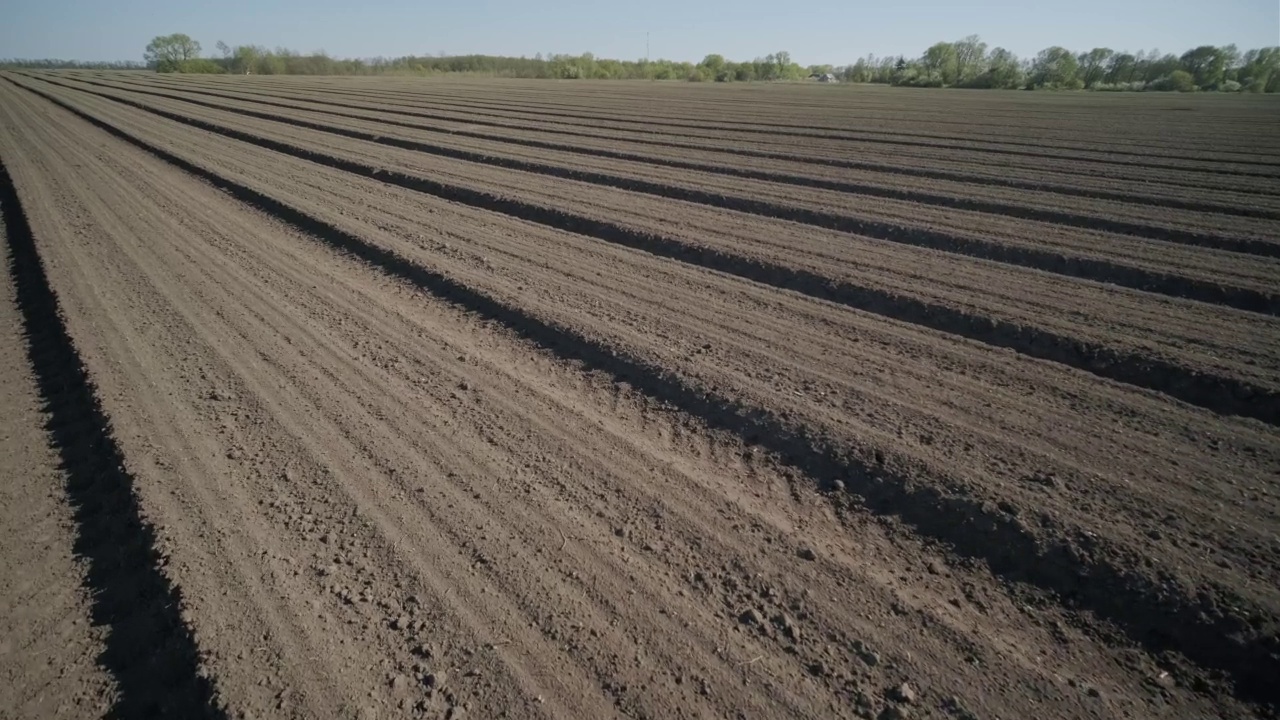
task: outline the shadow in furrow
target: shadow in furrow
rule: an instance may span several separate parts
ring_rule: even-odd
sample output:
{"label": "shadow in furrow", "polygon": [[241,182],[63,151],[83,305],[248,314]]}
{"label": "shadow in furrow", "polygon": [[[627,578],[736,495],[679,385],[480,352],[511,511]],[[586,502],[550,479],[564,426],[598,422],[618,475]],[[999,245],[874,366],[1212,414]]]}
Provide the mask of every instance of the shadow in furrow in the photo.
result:
{"label": "shadow in furrow", "polygon": [[67,477],[66,490],[75,520],[74,552],[87,562],[86,581],[91,599],[92,622],[108,629],[99,663],[116,680],[118,698],[108,718],[225,718],[224,713],[214,705],[214,683],[200,672],[198,651],[193,635],[180,616],[180,592],[160,570],[166,560],[155,548],[155,531],[142,517],[133,481],[111,432],[110,424],[61,316],[57,297],[48,280],[30,227],[7,169],[0,161],[0,205],[8,247],[10,273],[15,283],[29,357],[48,419],[46,429]]}

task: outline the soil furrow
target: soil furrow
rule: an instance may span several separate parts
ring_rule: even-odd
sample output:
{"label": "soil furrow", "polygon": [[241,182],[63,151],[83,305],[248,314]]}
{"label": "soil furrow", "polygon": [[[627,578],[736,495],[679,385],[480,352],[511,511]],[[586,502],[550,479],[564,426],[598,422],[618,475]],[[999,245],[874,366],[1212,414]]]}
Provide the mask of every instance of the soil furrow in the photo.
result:
{"label": "soil furrow", "polygon": [[[1133,153],[1133,157],[1147,158],[1147,162],[1119,160],[1109,156],[1118,154],[1111,151],[1094,151],[1106,158],[1079,154],[1090,151],[1078,148],[1061,152],[1038,152],[1001,146],[995,142],[981,145],[972,140],[962,143],[935,142],[910,139],[905,137],[869,137],[858,135],[859,131],[810,129],[784,124],[775,124],[762,130],[711,122],[635,121],[624,120],[613,115],[584,112],[561,113],[538,110],[514,109],[506,105],[480,102],[460,103],[455,100],[436,101],[464,112],[474,112],[476,108],[531,116],[564,118],[566,122],[583,122],[585,118],[595,118],[599,121],[615,123],[625,127],[660,127],[681,130],[712,130],[722,132],[751,132],[802,138],[814,138],[932,149],[970,151],[984,154],[1018,156],[1046,160],[1069,159],[1074,162],[1109,165],[1129,166],[1162,170],[1189,170],[1221,175],[1236,175],[1280,180],[1275,161],[1245,159],[1224,161],[1223,165],[1239,165],[1239,168],[1209,167],[1201,165],[1150,162],[1151,154]],[[1204,163],[1206,158],[1171,158],[1188,163]]]}
{"label": "soil furrow", "polygon": [[[388,119],[386,115],[423,118],[518,131],[565,135],[581,141],[592,137],[579,131],[524,127],[465,116],[443,116],[411,110],[399,110],[340,103],[326,97],[218,93],[199,85],[182,87],[183,95],[155,92],[156,83],[97,82],[86,80],[87,84],[119,90],[131,90],[225,109],[224,105],[191,99],[189,93],[297,110],[321,112],[336,116],[495,142],[711,172],[882,197],[892,197],[1130,234],[1268,256],[1280,256],[1280,246],[1271,243],[1165,228],[1107,218],[1026,207],[856,183],[704,163],[589,146],[462,129],[458,127],[431,125]],[[1185,198],[1163,197],[1072,186],[1022,181],[1005,177],[989,177],[906,166],[808,157],[738,148],[722,148],[678,142],[627,138],[625,143],[669,148],[719,152],[731,155],[888,173],[922,178],[1003,187],[1182,210],[1280,220],[1280,210],[1203,202]],[[327,109],[334,107],[369,111],[373,117]],[[281,97],[320,107],[279,102]]]}
{"label": "soil furrow", "polygon": [[[841,132],[860,132],[901,137],[914,136],[957,141],[987,141],[1016,146],[1074,151],[1102,150],[1116,154],[1149,157],[1154,153],[1132,150],[1137,147],[1160,151],[1155,154],[1176,159],[1203,160],[1205,155],[1176,156],[1170,153],[1168,145],[1152,142],[1149,136],[1129,133],[1128,141],[1104,148],[1079,144],[1078,139],[1057,134],[1057,128],[1029,123],[1024,115],[1017,113],[994,113],[982,119],[1000,122],[996,131],[987,129],[987,123],[950,119],[945,112],[932,111],[922,116],[916,111],[904,119],[901,106],[886,107],[883,115],[844,114],[847,125],[810,126],[815,119],[804,111],[810,107],[821,109],[818,117],[829,120],[834,109],[848,110],[838,103],[813,105],[794,103],[762,108],[765,112],[756,112],[754,108],[744,110],[734,99],[727,102],[710,104],[706,111],[675,115],[658,115],[661,119],[684,120],[723,116],[724,110],[732,110],[741,124],[781,128],[800,127]],[[617,97],[615,102],[602,99],[602,93],[592,90],[575,102],[556,102],[573,98],[572,90],[559,92],[554,100],[548,100],[545,94],[520,91],[512,91],[506,99],[525,107],[567,109],[576,117],[584,111],[611,110],[618,113],[629,113],[640,96]],[[1222,149],[1226,143],[1215,143],[1196,137],[1199,142],[1179,143],[1180,148],[1190,146],[1203,147],[1219,159],[1230,161],[1229,154],[1246,161],[1280,163],[1280,157],[1274,155],[1260,160],[1258,153],[1246,146],[1234,151]],[[406,92],[388,88],[382,93],[415,99],[434,98],[445,100],[492,100],[492,95],[461,92],[454,88],[448,93],[433,92],[434,88],[413,88]],[[921,120],[931,125],[945,124],[986,131],[962,135],[937,134],[910,125]],[[750,118],[759,117],[775,121],[778,110],[784,110],[796,119],[789,123],[768,122],[760,123]],[[1071,145],[1053,145],[1049,142],[1058,139],[1074,141]],[[687,99],[681,98],[680,108],[691,107]],[[888,131],[875,129],[882,123],[893,128]],[[1032,136],[1022,142],[1016,137],[1025,134]],[[1011,129],[1032,131],[1028,133],[1010,133]],[[1124,128],[1123,123],[1108,128]],[[1069,108],[1060,108],[1058,115]]]}
{"label": "soil furrow", "polygon": [[[952,485],[942,478],[921,486],[895,467],[865,462],[829,439],[793,425],[762,408],[750,407],[689,384],[666,370],[506,304],[457,281],[299,211],[275,199],[224,178],[98,120],[97,125],[219,186],[232,194],[390,273],[478,314],[494,319],[532,343],[609,375],[710,424],[765,447],[815,481],[832,488],[837,480],[875,512],[900,516],[922,533],[946,541],[962,554],[985,560],[1000,576],[1041,586],[1122,626],[1138,641],[1156,652],[1174,649],[1205,665],[1231,673],[1240,681],[1242,692],[1270,702],[1268,677],[1277,670],[1274,639],[1260,635],[1197,598],[1168,596],[1168,587],[1109,564],[1067,542],[1044,547],[1016,518],[966,497],[941,490]],[[1164,627],[1180,627],[1176,638],[1159,630]]]}
{"label": "soil furrow", "polygon": [[[1065,255],[1024,246],[1016,246],[932,230],[909,227],[792,206],[630,178],[581,171],[522,160],[498,157],[384,137],[368,132],[326,126],[295,119],[270,117],[270,113],[233,109],[233,113],[270,120],[350,138],[455,159],[605,185],[627,190],[792,221],[892,242],[946,251],[1095,281],[1112,283],[1145,291],[1213,303],[1253,312],[1280,314],[1280,299],[1273,293],[1219,284],[1115,263],[1100,259]],[[251,135],[197,118],[151,106],[135,100],[72,87],[204,129],[213,130],[244,140]],[[256,143],[268,147],[285,145],[266,138],[256,138]],[[295,146],[293,152],[311,152]]]}
{"label": "soil furrow", "polygon": [[[91,589],[86,580],[86,560],[74,551],[76,524],[66,488],[67,478],[48,428],[51,419],[37,383],[15,288],[11,244],[6,234],[5,212],[0,209],[0,236],[6,268],[0,283],[0,406],[5,409],[0,421],[0,537],[6,538],[4,555],[0,556],[0,705],[9,718],[77,718],[105,716],[115,703],[117,685],[109,672],[97,662],[104,649],[105,627],[93,625]],[[1,206],[12,197],[0,197]]]}
{"label": "soil furrow", "polygon": [[[461,102],[455,97],[434,102],[466,112],[495,111],[531,116],[561,118],[562,123],[599,127],[602,121],[626,127],[660,127],[675,130],[714,130],[720,132],[752,132],[791,137],[842,140],[894,146],[966,151],[1052,160],[1065,159],[1083,163],[1130,166],[1164,170],[1192,170],[1211,174],[1236,175],[1280,180],[1274,161],[1248,159],[1230,160],[1223,163],[1242,166],[1231,168],[1169,163],[1132,161],[1083,155],[1080,148],[1059,152],[1034,151],[1015,147],[1003,147],[989,141],[984,145],[969,144],[982,141],[970,140],[964,143],[935,142],[897,137],[866,136],[847,129],[804,129],[792,124],[775,123],[755,130],[746,125],[657,119],[640,121],[625,120],[613,115],[582,110],[570,112],[515,108],[510,105],[479,101]],[[1207,159],[1194,157],[1180,158],[1168,158],[1188,163],[1204,163]],[[1146,159],[1152,156],[1147,153],[1135,152],[1131,156]],[[1117,154],[1107,150],[1097,153],[1108,156]]]}
{"label": "soil furrow", "polygon": [[[1123,196],[1137,182],[1148,191],[1161,191],[1178,200],[1178,188],[1193,188],[1215,198],[1218,190],[1229,192],[1219,204],[1257,202],[1259,198],[1274,199],[1280,187],[1254,180],[1238,183],[1220,175],[1197,179],[1193,172],[1170,173],[1090,166],[1074,167],[1068,159],[1048,163],[1002,158],[996,163],[989,157],[968,157],[962,152],[916,152],[858,147],[856,153],[836,142],[800,144],[766,136],[726,138],[720,135],[689,130],[682,133],[665,133],[656,128],[599,131],[600,123],[572,125],[561,122],[515,118],[496,113],[481,113],[445,109],[435,110],[428,104],[391,104],[385,97],[365,96],[361,106],[336,101],[346,95],[342,90],[327,89],[322,96],[313,93],[292,96],[273,90],[236,85],[236,93],[269,98],[289,98],[330,103],[354,109],[370,109],[370,105],[383,112],[459,122],[462,126],[491,124],[515,130],[527,129],[583,138],[624,138],[629,142],[658,146],[678,140],[700,140],[694,149],[734,153],[738,149],[753,148],[783,154],[782,158],[819,164],[850,163],[856,169],[871,156],[883,159],[877,167],[932,171],[947,166],[961,178],[977,177],[983,181],[1002,181],[1020,176],[1033,187],[1066,181],[1074,187],[1096,188],[1101,181]],[[187,79],[183,87],[228,87],[228,83]],[[168,83],[151,82],[142,83],[148,87],[173,87]],[[970,162],[958,165],[955,159],[967,157]],[[796,154],[802,147],[808,154]]]}
{"label": "soil furrow", "polygon": [[[1228,379],[1246,413],[1280,391],[1280,317],[615,186],[619,178],[1073,257],[1273,295],[1280,259],[699,169],[715,166],[1041,208],[1243,239],[1270,239],[1266,220],[1083,201],[1073,206],[1042,191],[935,181],[731,154],[731,148],[886,165],[1274,210],[1273,185],[1188,172],[1180,179],[1132,165],[1073,164],[1113,147],[1198,158],[1193,164],[1225,171],[1237,150],[1272,148],[1267,103],[1252,96],[914,92],[882,88],[366,78],[198,77],[36,72],[0,85],[0,146],[66,332],[92,385],[167,579],[183,590],[180,618],[201,650],[196,671],[218,688],[211,705],[230,716],[785,717],[1258,717],[1280,709],[1269,676],[1280,673],[1280,439],[1272,423],[1224,411],[1207,378]],[[1037,140],[1070,148],[1061,160],[795,137],[765,127],[842,134],[1011,148]],[[619,129],[652,114],[687,124],[759,124],[756,130]],[[422,152],[288,123],[290,119],[468,154]],[[29,683],[47,676],[4,641],[0,659]],[[474,155],[605,176],[583,180],[470,159]],[[20,542],[4,555],[8,568],[43,556]],[[1184,382],[1163,392],[1141,385],[1168,368]],[[26,577],[79,576],[54,564]],[[450,118],[407,127],[413,111]],[[285,121],[243,115],[268,108]],[[27,597],[10,579],[0,594]]]}
{"label": "soil furrow", "polygon": [[[815,534],[791,528],[775,509],[789,504],[786,481],[756,470],[748,482],[706,461],[705,436],[658,444],[664,451],[645,460],[687,468],[653,483],[647,465],[619,465],[618,445],[596,444],[602,422],[628,444],[638,435],[625,393],[595,407],[595,395],[569,384],[563,411],[535,412],[528,391],[576,375],[534,356],[500,357],[500,336],[481,322],[442,333],[454,320],[406,282],[402,288],[304,236],[273,228],[253,211],[158,161],[142,162],[133,148],[44,103],[23,109],[72,149],[65,158],[129,214],[147,216],[134,232],[85,241],[59,236],[94,281],[67,287],[94,287],[121,331],[140,325],[205,336],[203,343],[170,345],[152,333],[128,332],[133,344],[155,361],[131,379],[184,406],[192,400],[207,428],[183,426],[179,433],[215,436],[228,475],[209,483],[252,493],[203,499],[192,510],[209,511],[218,501],[251,507],[271,523],[269,557],[248,566],[293,579],[282,598],[303,607],[317,602],[313,624],[335,615],[339,625],[321,626],[342,644],[288,649],[285,657],[244,662],[222,657],[208,667],[224,679],[246,665],[290,684],[300,678],[277,668],[319,650],[324,672],[373,706],[404,715],[392,676],[383,690],[376,673],[389,664],[412,676],[406,649],[429,641],[433,666],[445,668],[442,696],[472,703],[472,714],[536,716],[600,716],[585,703],[601,698],[626,715],[758,712],[771,715],[876,714],[904,679],[910,679],[924,706],[968,707],[984,714],[1024,716],[1049,699],[1068,716],[1088,716],[1092,705],[1143,713],[1141,677],[1160,672],[1148,662],[1123,667],[1088,650],[1090,641],[1051,652],[1055,674],[1086,678],[1105,700],[1054,679],[1023,657],[1015,636],[973,630],[1002,624],[974,612],[949,610],[943,593],[972,595],[1002,619],[1011,603],[989,593],[981,573],[944,569],[904,588],[873,564],[868,575],[849,571],[870,556],[890,567],[915,567],[917,559],[867,539],[865,522],[850,540],[824,522],[820,548],[837,556],[794,566],[798,542]],[[316,687],[287,687],[268,704],[244,701],[253,689],[237,685],[237,707],[273,716],[332,715]],[[466,607],[493,628],[468,646],[446,641],[451,620]],[[120,305],[144,276],[187,321],[152,308]],[[566,682],[576,667],[596,667],[608,683],[598,689]],[[582,598],[622,612],[617,626],[579,622],[596,617]],[[336,591],[364,577],[373,600],[343,603]],[[1050,647],[1049,631],[1034,628],[1059,614],[1051,609],[1038,613],[1026,646]],[[105,287],[96,267],[115,264],[121,250],[129,256],[126,274]],[[521,491],[572,490],[550,505],[523,505]],[[396,631],[382,603],[401,604],[415,629]],[[175,386],[168,365],[193,361],[204,371]],[[319,547],[357,555],[354,568],[339,561],[332,574]],[[678,516],[695,522],[688,549],[670,528]],[[685,486],[707,483],[704,502],[685,507]],[[986,679],[966,682],[931,671],[942,664]],[[766,625],[743,624],[744,605],[758,607]],[[600,491],[644,486],[631,502]],[[1175,707],[1210,707],[1179,690]],[[512,669],[560,679],[541,687]],[[676,629],[676,643],[654,633],[654,621]],[[602,558],[627,566],[626,578],[607,573]],[[858,590],[890,579],[894,594]],[[524,446],[516,456],[495,458],[491,449]],[[376,537],[366,537],[355,518],[371,518]],[[513,370],[528,383],[518,390],[503,381]],[[118,397],[156,403],[126,386]],[[771,497],[754,499],[752,483],[765,483]],[[746,516],[729,509],[744,504],[767,510]],[[103,310],[87,304],[77,314],[102,319]],[[785,706],[757,705],[765,697],[790,698]],[[644,426],[669,432],[674,427],[651,418]],[[563,649],[538,651],[539,635]],[[1041,699],[1033,702],[1018,687],[1037,687]],[[878,653],[875,667],[860,658],[871,647]],[[46,145],[38,155],[49,162],[59,155]],[[415,589],[428,610],[413,613]],[[120,203],[136,187],[142,203]],[[221,157],[223,148],[204,148],[205,157]],[[443,714],[446,706],[431,705],[424,715]],[[425,592],[414,582],[434,574]],[[98,207],[90,224],[111,213]]]}
{"label": "soil furrow", "polygon": [[[931,131],[928,125],[950,125],[970,132],[943,136],[964,141],[991,137],[1026,141],[1064,139],[1072,143],[1070,149],[1082,149],[1081,129],[1103,128],[1101,140],[1169,150],[1169,145],[1152,141],[1151,130],[1178,141],[1177,150],[1195,148],[1217,153],[1251,154],[1253,147],[1236,135],[1217,142],[1197,133],[1218,123],[1239,130],[1270,125],[1234,110],[1242,105],[1265,106],[1266,98],[1239,96],[1221,104],[1186,96],[1139,96],[1147,107],[1137,103],[1115,108],[1115,117],[1097,117],[1096,106],[1116,106],[1104,95],[1042,96],[1022,105],[1020,95],[1006,95],[994,103],[989,95],[950,94],[949,103],[967,110],[978,106],[989,112],[972,118],[957,118],[950,108],[942,109],[928,93],[887,88],[828,86],[817,91],[800,85],[690,85],[664,83],[638,92],[619,92],[608,83],[586,82],[552,84],[542,90],[518,80],[487,79],[449,83],[447,90],[412,78],[385,78],[375,85],[350,78],[227,77],[207,76],[198,78],[211,84],[248,85],[274,90],[303,87],[335,92],[378,94],[383,97],[432,98],[493,101],[496,89],[508,103],[561,108],[575,111],[608,109],[621,114],[631,114],[638,103],[658,103],[654,109],[673,113],[672,119],[698,119],[724,116],[727,110],[742,118],[762,118],[776,123],[779,113],[798,119],[793,125],[815,121],[844,123],[834,126],[845,131],[890,128],[899,136]],[[1203,113],[1178,117],[1168,109],[1190,105]],[[192,79],[157,76],[151,79],[161,85]],[[72,73],[102,77],[120,77],[118,73]],[[1138,130],[1130,120],[1145,120],[1149,125]],[[1262,148],[1274,153],[1275,143],[1263,142]]]}
{"label": "soil furrow", "polygon": [[67,475],[67,488],[76,521],[75,551],[88,561],[86,580],[92,589],[93,621],[108,628],[101,662],[116,681],[118,697],[111,713],[124,717],[178,716],[220,718],[224,714],[212,703],[216,692],[211,680],[199,673],[199,652],[191,632],[180,615],[181,595],[163,571],[164,559],[156,549],[155,529],[143,518],[133,484],[93,385],[61,318],[57,295],[51,287],[14,183],[6,167],[0,162],[0,200],[11,259],[11,269],[27,339],[27,353],[51,417],[49,429]]}
{"label": "soil furrow", "polygon": [[[788,267],[687,244],[675,239],[646,233],[418,177],[407,176],[286,145],[191,120],[196,126],[375,180],[511,216],[802,293],[894,319],[965,337],[997,347],[1007,347],[1030,357],[1058,362],[1102,377],[1161,392],[1175,398],[1220,413],[1254,418],[1273,425],[1280,424],[1280,392],[1233,378],[1192,370],[1143,354],[1129,353],[1056,333],[922,301]],[[191,119],[179,116],[171,119],[187,122]]]}

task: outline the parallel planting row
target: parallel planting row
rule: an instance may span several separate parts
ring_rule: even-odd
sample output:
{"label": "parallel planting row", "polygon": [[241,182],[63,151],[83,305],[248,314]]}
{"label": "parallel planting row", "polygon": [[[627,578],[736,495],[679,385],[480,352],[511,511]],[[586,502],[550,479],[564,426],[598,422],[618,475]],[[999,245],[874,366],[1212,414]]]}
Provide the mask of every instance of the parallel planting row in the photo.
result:
{"label": "parallel planting row", "polygon": [[[975,587],[998,586],[1000,599],[969,600],[984,616],[1011,601],[1061,615],[1079,632],[1076,660],[1110,667],[1133,653],[1165,663],[1137,685],[1156,688],[1176,714],[1204,701],[1245,713],[1280,701],[1271,679],[1280,673],[1280,497],[1275,493],[1280,462],[1280,238],[1280,149],[1259,129],[1254,153],[1240,137],[1208,144],[1180,126],[1159,149],[1126,151],[1055,118],[1037,94],[956,125],[910,99],[894,119],[890,91],[778,88],[809,105],[712,88],[693,98],[684,87],[471,85],[252,78],[197,79],[70,73],[5,75],[2,91],[31,116],[89,129],[158,166],[219,188],[242,208],[309,238],[316,252],[356,259],[375,276],[409,287],[527,348],[589,387],[555,396],[562,412],[594,418],[592,378],[601,378],[643,406],[661,407],[697,438],[636,463],[700,463],[702,441],[778,470],[796,493],[818,491],[853,535],[870,518],[900,522],[901,541],[947,557]],[[787,624],[813,622],[829,634],[843,615],[833,594],[830,623],[809,613],[776,621],[783,643],[732,663],[762,664],[798,662],[809,671],[753,699],[756,709],[814,710],[826,691],[851,712],[859,702],[828,656]],[[674,597],[666,573],[707,582],[684,558],[639,573],[646,607],[663,614]],[[978,703],[963,686],[997,676],[967,677],[926,642],[922,672],[956,688],[957,698],[930,698],[940,708]],[[606,682],[621,671],[600,656],[576,655],[570,666],[612,688],[614,703],[637,712],[662,710]],[[716,628],[776,622],[741,610],[729,594],[723,614],[694,620],[695,636],[714,644]],[[497,523],[544,523],[479,493],[450,499]],[[695,492],[677,523],[706,543],[715,503]],[[309,308],[297,331],[334,322],[322,289],[298,287]],[[500,595],[536,618],[561,588],[526,597],[499,577]],[[947,599],[926,575],[908,593],[937,623]],[[387,373],[416,351],[372,328]],[[1243,134],[1268,125],[1267,109],[1249,106],[1232,116]],[[569,527],[532,524],[555,551],[577,539]],[[710,656],[658,659],[659,667],[702,663],[704,678],[726,673]],[[315,371],[355,391],[360,371],[338,364]],[[594,601],[624,615],[639,612],[606,588]],[[1012,688],[991,709],[1033,713]],[[390,466],[423,450],[389,438]],[[530,659],[502,660],[527,690]],[[514,409],[481,435],[532,421]],[[644,620],[649,641],[673,641],[679,634]],[[1017,131],[1021,111],[1045,125],[1041,135]],[[1140,115],[1151,98],[1129,98],[1114,112]],[[552,431],[539,420],[522,431],[536,441]],[[515,641],[533,657],[548,638]],[[370,424],[391,407],[369,399]],[[1062,700],[1061,716],[1094,712]],[[725,559],[753,546],[707,550]],[[596,557],[586,574],[622,560]],[[245,307],[270,316],[266,297]],[[1038,626],[1032,613],[1011,634]]]}

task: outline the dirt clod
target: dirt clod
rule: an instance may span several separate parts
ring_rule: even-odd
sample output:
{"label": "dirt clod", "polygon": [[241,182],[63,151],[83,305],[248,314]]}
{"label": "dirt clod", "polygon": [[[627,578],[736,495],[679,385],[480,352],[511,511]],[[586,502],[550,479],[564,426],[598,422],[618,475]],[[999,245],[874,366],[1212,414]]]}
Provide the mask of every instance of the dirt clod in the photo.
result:
{"label": "dirt clod", "polygon": [[893,699],[899,702],[910,704],[915,702],[917,698],[916,693],[910,684],[904,682],[895,688],[890,694]]}

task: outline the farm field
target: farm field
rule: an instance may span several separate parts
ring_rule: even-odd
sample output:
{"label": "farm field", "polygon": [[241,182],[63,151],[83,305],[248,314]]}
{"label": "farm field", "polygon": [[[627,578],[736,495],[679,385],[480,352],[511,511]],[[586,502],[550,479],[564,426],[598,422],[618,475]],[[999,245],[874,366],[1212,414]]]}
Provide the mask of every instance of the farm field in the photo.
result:
{"label": "farm field", "polygon": [[81,716],[110,706],[121,717],[479,717],[1248,718],[1280,713],[1280,211],[1280,106],[1270,96],[920,91],[868,87],[153,75],[82,71],[0,73],[0,202],[9,273],[1,318],[11,361],[1,378],[7,470],[25,479],[6,489],[4,567],[26,573],[0,586],[7,643],[0,655],[0,705],[22,717]]}

